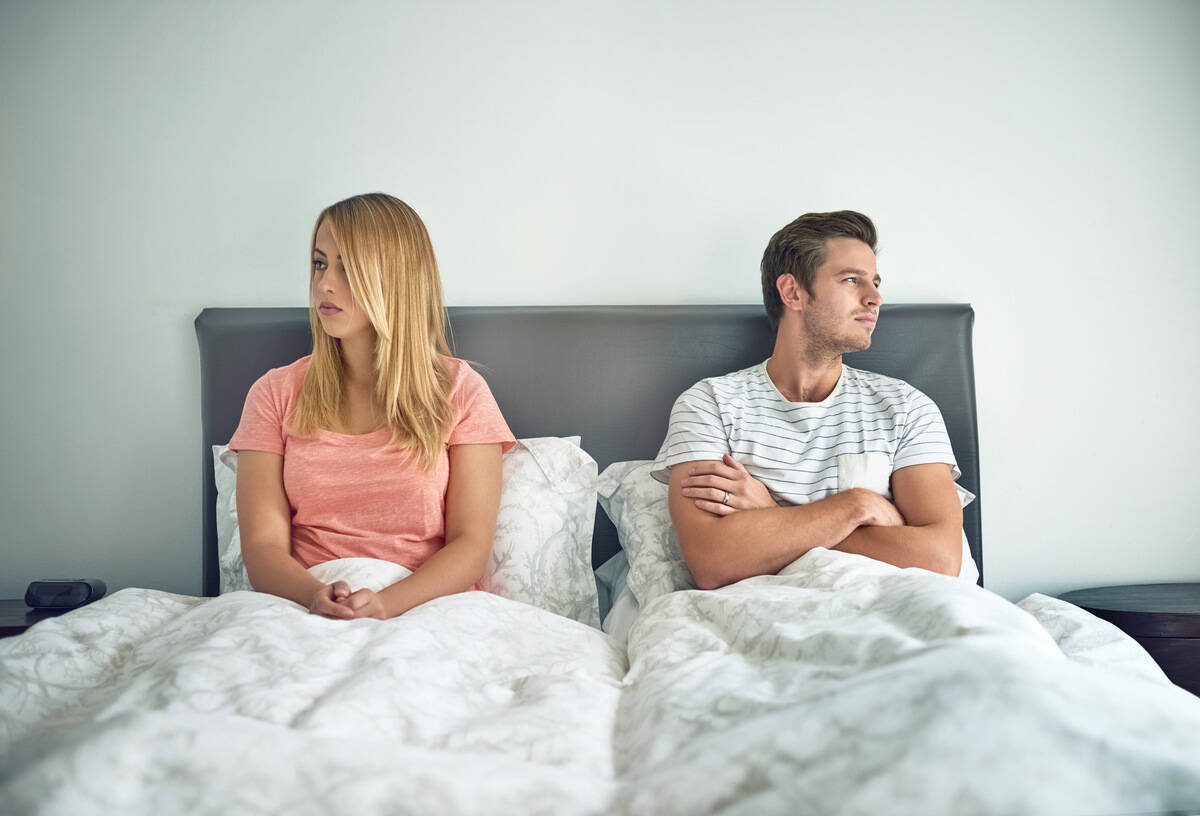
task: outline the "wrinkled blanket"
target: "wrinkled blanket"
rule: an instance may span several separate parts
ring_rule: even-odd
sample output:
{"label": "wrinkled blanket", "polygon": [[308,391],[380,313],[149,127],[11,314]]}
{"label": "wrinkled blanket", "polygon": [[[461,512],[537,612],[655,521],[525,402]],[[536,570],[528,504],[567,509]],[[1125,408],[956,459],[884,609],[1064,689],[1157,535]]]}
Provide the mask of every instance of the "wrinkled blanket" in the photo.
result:
{"label": "wrinkled blanket", "polygon": [[1033,595],[1018,607],[978,587],[918,570],[900,570],[856,556],[816,549],[782,572],[711,592],[674,592],[647,605],[630,634],[628,656],[611,638],[580,623],[478,591],[432,601],[392,621],[332,621],[312,616],[291,602],[247,591],[206,599],[129,589],[0,643],[0,799],[5,813],[619,813],[865,813],[1130,813],[1200,806],[1200,699],[1171,685],[1137,644],[1104,622],[1054,599]]}
{"label": "wrinkled blanket", "polygon": [[618,772],[626,782],[618,792],[618,812],[866,814],[1113,814],[1200,807],[1200,699],[1170,684],[1141,647],[1114,627],[1066,603],[1035,594],[1018,607],[974,585],[919,570],[902,570],[859,556],[817,549],[774,576],[755,577],[717,591],[672,593],[647,604],[629,634],[630,669],[617,718]]}
{"label": "wrinkled blanket", "polygon": [[596,813],[613,786],[611,737],[626,655],[609,637],[583,624],[487,593],[470,592],[434,600],[390,621],[323,619],[282,598],[246,591],[205,599],[130,588],[0,643],[0,810],[6,813],[85,814]]}

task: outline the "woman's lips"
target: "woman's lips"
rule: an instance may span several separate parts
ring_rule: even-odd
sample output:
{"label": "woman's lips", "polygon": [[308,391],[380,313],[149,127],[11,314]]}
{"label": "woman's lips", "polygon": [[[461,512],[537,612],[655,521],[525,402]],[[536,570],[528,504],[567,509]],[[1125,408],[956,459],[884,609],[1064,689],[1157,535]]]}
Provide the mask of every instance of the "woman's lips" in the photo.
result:
{"label": "woman's lips", "polygon": [[318,310],[321,314],[326,316],[336,314],[342,311],[340,308],[329,302],[323,302],[318,306]]}

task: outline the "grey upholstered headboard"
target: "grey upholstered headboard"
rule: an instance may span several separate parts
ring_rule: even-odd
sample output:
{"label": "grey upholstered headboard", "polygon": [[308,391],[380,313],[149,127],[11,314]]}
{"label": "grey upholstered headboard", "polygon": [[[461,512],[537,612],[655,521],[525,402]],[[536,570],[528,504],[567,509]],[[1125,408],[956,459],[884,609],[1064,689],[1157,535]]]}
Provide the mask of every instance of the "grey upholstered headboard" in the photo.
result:
{"label": "grey upholstered headboard", "polygon": [[[519,437],[578,435],[601,469],[615,461],[654,458],[664,436],[673,400],[695,381],[757,363],[770,355],[773,342],[761,305],[730,306],[488,307],[449,308],[455,355],[473,361],[488,382],[513,432]],[[219,587],[211,445],[227,443],[237,425],[248,388],[265,370],[292,362],[312,350],[307,311],[303,308],[206,308],[196,319],[201,365],[204,489],[204,593],[215,596]],[[847,364],[904,379],[930,396],[943,412],[966,489],[979,494],[978,442],[971,339],[974,312],[968,304],[884,305],[871,350],[846,356]],[[594,565],[602,563],[620,547],[611,523],[598,508],[593,553]],[[965,510],[965,529],[982,573],[979,500]]]}

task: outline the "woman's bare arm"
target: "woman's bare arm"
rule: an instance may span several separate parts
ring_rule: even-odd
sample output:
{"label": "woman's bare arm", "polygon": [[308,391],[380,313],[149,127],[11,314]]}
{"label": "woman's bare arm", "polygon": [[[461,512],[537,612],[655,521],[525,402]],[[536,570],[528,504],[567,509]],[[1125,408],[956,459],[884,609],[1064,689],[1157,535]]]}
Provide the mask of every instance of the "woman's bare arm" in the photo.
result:
{"label": "woman's bare arm", "polygon": [[315,613],[336,618],[352,618],[353,611],[339,603],[349,595],[349,587],[343,582],[331,585],[324,585],[291,556],[291,511],[283,483],[283,457],[277,454],[259,451],[245,450],[238,453],[237,492],[237,508],[243,558],[251,584],[255,590],[272,594],[291,600],[308,608]]}
{"label": "woman's bare arm", "polygon": [[491,551],[501,494],[501,444],[457,444],[449,449],[449,481],[446,499],[445,546],[427,559],[411,576],[388,587],[379,593],[363,590],[353,593],[344,603],[360,617],[390,618],[399,615],[420,604],[437,597],[468,590],[481,579]]}

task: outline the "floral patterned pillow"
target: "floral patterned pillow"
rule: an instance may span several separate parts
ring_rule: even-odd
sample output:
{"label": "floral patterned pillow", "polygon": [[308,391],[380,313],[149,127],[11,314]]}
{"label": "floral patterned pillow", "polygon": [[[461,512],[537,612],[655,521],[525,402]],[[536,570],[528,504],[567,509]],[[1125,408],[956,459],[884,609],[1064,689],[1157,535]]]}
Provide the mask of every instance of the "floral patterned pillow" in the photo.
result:
{"label": "floral patterned pillow", "polygon": [[[591,566],[591,545],[597,490],[597,464],[579,445],[579,437],[521,439],[502,459],[503,488],[492,553],[479,585],[485,590],[515,601],[527,603],[598,628],[600,624],[596,583]],[[218,492],[216,509],[221,593],[250,588],[241,555],[235,496],[237,455],[226,446],[213,446],[215,477]]]}
{"label": "floral patterned pillow", "polygon": [[237,454],[224,445],[213,445],[215,483],[217,488],[216,519],[220,580],[220,593],[252,589],[245,568],[241,552],[236,503],[236,488]]}
{"label": "floral patterned pillow", "polygon": [[599,477],[599,503],[616,527],[621,544],[627,555],[629,566],[626,584],[642,607],[658,596],[678,590],[695,588],[694,581],[681,553],[668,508],[668,487],[650,476],[654,462],[647,460],[612,463]]}
{"label": "floral patterned pillow", "polygon": [[598,628],[600,624],[597,588],[591,561],[591,546],[597,495],[597,464],[579,445],[579,437],[523,438],[503,456],[503,485],[493,549],[481,583],[482,589],[510,599],[527,603]]}

